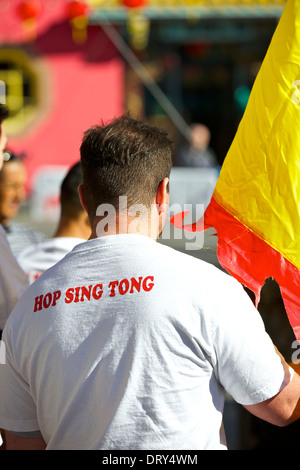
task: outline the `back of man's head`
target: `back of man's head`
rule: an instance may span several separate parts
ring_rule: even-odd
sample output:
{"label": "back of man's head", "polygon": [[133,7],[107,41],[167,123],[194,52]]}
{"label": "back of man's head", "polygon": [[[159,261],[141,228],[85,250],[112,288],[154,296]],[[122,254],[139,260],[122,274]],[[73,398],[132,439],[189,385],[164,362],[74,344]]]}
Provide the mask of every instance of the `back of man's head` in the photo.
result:
{"label": "back of man's head", "polygon": [[94,218],[99,204],[112,204],[118,211],[119,197],[126,196],[128,205],[137,204],[142,204],[148,208],[153,202],[159,185],[165,178],[169,178],[172,165],[172,158],[173,144],[167,136],[166,131],[126,115],[111,121],[108,125],[94,126],[85,133],[80,150],[83,174],[83,185],[85,201],[90,217]]}
{"label": "back of man's head", "polygon": [[78,162],[72,166],[65,177],[61,185],[60,195],[61,211],[61,216],[66,219],[73,220],[77,220],[80,215],[84,210],[81,204],[78,192],[78,188],[82,181],[82,171],[81,164],[82,163]]}

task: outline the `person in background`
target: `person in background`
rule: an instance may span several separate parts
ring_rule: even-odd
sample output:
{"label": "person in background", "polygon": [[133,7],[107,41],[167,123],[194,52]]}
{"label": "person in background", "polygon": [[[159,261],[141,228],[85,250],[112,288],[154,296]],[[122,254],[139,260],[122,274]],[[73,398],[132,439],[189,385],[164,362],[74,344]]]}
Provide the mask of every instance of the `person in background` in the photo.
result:
{"label": "person in background", "polygon": [[[3,228],[0,224],[0,349],[0,368],[2,360],[5,362],[5,357],[2,356],[2,342],[1,344],[2,333],[5,323],[17,301],[28,287],[28,281],[22,269],[21,269],[12,253]],[[2,104],[0,104],[0,171],[3,165],[3,156],[7,143],[7,138],[3,122],[8,116],[8,109]],[[0,434],[0,449],[3,450],[3,443],[1,433]]]}
{"label": "person in background", "polygon": [[27,248],[20,253],[17,258],[18,262],[25,272],[29,279],[30,284],[36,280],[42,273],[55,264],[77,245],[88,239],[91,233],[91,229],[88,217],[79,199],[78,188],[82,181],[82,175],[81,162],[78,162],[69,170],[62,183],[60,193],[60,205],[61,209],[59,222],[53,237],[38,244]]}
{"label": "person in background", "polygon": [[192,167],[207,168],[214,167],[218,166],[218,162],[215,154],[213,150],[209,147],[210,143],[211,136],[210,131],[206,125],[195,123],[190,126],[190,142],[184,145],[179,149],[177,161],[177,166],[188,167]]}
{"label": "person in background", "polygon": [[172,163],[172,144],[163,130],[127,116],[122,116],[109,123],[93,127],[85,133],[81,147],[83,182],[79,190],[81,200],[89,216],[92,232],[89,240],[78,245],[59,262],[42,275],[29,287],[9,318],[3,333],[7,354],[7,365],[0,368],[0,421],[6,432],[8,449],[88,450],[195,450],[227,448],[222,421],[226,393],[256,416],[278,426],[286,426],[300,417],[300,377],[283,359],[266,333],[262,319],[248,295],[237,281],[213,265],[157,242],[167,217],[169,201],[169,179]]}
{"label": "person in background", "polygon": [[[28,286],[28,281],[24,273],[20,267],[12,253],[3,228],[0,224],[0,227],[0,296],[0,341],[5,323],[15,304],[21,295]],[[0,104],[0,174],[3,163],[3,157],[7,142],[7,138],[3,124],[3,122],[8,116],[8,109],[2,104]]]}
{"label": "person in background", "polygon": [[6,233],[12,252],[16,257],[26,247],[42,240],[46,238],[44,234],[36,230],[27,224],[14,221],[19,212],[22,203],[25,199],[26,195],[25,189],[27,176],[25,166],[22,157],[6,149],[3,154],[4,162],[0,175],[0,223],[3,227]]}

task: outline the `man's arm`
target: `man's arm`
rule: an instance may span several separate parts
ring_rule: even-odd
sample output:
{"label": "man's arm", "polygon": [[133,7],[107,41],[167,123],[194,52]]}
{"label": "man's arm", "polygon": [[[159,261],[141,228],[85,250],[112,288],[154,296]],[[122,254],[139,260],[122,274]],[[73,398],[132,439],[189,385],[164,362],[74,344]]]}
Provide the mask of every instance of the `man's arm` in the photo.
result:
{"label": "man's arm", "polygon": [[[248,411],[259,418],[277,426],[283,427],[288,425],[300,418],[300,377],[295,370],[292,380],[276,395],[272,398],[258,404],[244,406]],[[295,368],[291,363],[291,367]]]}
{"label": "man's arm", "polygon": [[46,450],[46,444],[42,437],[25,437],[13,434],[7,431],[5,431],[6,450]]}

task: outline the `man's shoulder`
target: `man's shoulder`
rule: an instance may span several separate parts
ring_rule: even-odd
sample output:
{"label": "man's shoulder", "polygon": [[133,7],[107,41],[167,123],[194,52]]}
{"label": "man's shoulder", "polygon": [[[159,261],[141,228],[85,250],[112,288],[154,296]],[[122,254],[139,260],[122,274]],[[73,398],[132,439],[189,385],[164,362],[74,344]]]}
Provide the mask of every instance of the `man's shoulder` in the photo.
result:
{"label": "man's shoulder", "polygon": [[199,256],[184,252],[179,251],[167,245],[158,244],[156,258],[161,267],[161,272],[165,272],[166,276],[169,276],[175,278],[180,282],[188,282],[198,290],[201,282],[202,290],[209,286],[209,291],[213,285],[220,292],[228,290],[230,292],[241,287],[240,283],[219,265],[216,265],[203,259]]}

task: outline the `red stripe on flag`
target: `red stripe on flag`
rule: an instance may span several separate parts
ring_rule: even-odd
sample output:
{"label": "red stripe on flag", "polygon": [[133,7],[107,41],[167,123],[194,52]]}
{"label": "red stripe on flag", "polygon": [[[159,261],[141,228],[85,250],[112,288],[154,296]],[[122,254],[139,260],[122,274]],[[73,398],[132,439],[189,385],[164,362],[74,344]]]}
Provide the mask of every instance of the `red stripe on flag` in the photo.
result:
{"label": "red stripe on flag", "polygon": [[297,340],[300,340],[300,271],[280,253],[259,237],[226,210],[212,197],[211,201],[204,214],[204,225],[199,222],[185,226],[184,221],[185,213],[176,214],[170,221],[175,227],[190,231],[194,231],[214,227],[218,237],[217,254],[220,264],[234,277],[241,283],[253,291],[256,298],[256,306],[259,302],[261,289],[266,279],[271,277],[275,279],[280,287],[282,297],[289,320]]}

